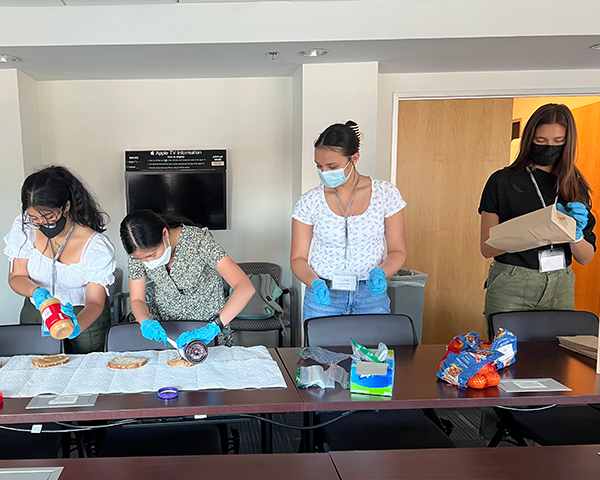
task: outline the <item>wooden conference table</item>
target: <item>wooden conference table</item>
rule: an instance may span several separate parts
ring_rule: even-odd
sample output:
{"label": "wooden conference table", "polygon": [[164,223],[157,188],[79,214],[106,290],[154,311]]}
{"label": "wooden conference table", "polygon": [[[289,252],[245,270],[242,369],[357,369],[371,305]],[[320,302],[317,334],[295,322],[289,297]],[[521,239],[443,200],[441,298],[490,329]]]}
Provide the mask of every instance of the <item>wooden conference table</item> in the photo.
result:
{"label": "wooden conference table", "polygon": [[[496,387],[479,390],[470,388],[460,389],[436,378],[439,362],[445,353],[445,345],[391,346],[395,354],[395,372],[393,396],[387,397],[353,394],[336,384],[334,389],[307,388],[298,390],[306,412],[352,410],[444,408],[460,408],[494,406],[516,406],[557,404],[561,405],[576,404],[600,403],[600,378],[596,374],[595,360],[569,351],[559,347],[558,342],[519,342],[515,364],[500,371],[502,378],[553,378],[573,390],[569,392],[507,393]],[[297,356],[298,348],[278,348],[278,352],[290,376],[294,379],[298,366],[316,364],[311,360],[302,360]],[[339,364],[348,371],[351,361],[347,360]],[[351,353],[350,348],[330,348],[336,351]]]}
{"label": "wooden conference table", "polygon": [[490,449],[445,449],[339,452],[325,454],[298,454],[144,457],[0,461],[0,468],[26,468],[56,466],[65,467],[59,480],[111,480],[115,478],[126,480],[143,478],[147,480],[162,480],[166,478],[204,478],[219,479],[242,478],[252,480],[263,480],[267,478],[284,478],[288,480],[341,480],[428,479],[463,480],[466,478],[547,480],[551,479],[585,480],[597,479],[600,468],[600,445],[541,447],[514,447]]}
{"label": "wooden conference table", "polygon": [[303,408],[302,401],[292,379],[286,374],[286,370],[274,349],[268,350],[278,365],[286,382],[286,388],[251,389],[243,390],[222,390],[182,391],[176,399],[167,401],[159,399],[156,392],[135,394],[113,394],[99,395],[94,407],[57,408],[25,410],[30,398],[5,398],[0,407],[0,424],[29,423],[46,423],[60,421],[121,420],[119,419],[169,417],[187,417],[201,415],[261,414],[283,412],[301,412]]}
{"label": "wooden conference table", "polygon": [[[571,388],[571,392],[528,393],[508,394],[497,388],[479,390],[458,388],[436,379],[437,366],[445,351],[444,345],[393,346],[396,361],[394,393],[392,397],[385,397],[353,394],[337,385],[333,390],[316,388],[296,389],[295,377],[298,366],[315,364],[312,360],[304,361],[297,356],[298,348],[268,349],[284,375],[287,387],[250,390],[228,390],[183,391],[176,400],[166,402],[158,399],[156,393],[99,395],[95,406],[89,407],[25,410],[29,398],[6,398],[0,406],[0,424],[25,423],[43,423],[59,421],[115,420],[133,418],[178,417],[201,415],[230,415],[248,413],[302,412],[350,410],[432,408],[465,408],[470,407],[600,403],[600,380],[595,371],[595,361],[559,347],[557,342],[519,343],[516,363],[501,371],[501,375],[516,378],[542,378],[551,377]],[[350,361],[346,360],[340,364],[348,370]],[[331,348],[339,351],[350,350],[342,348]]]}

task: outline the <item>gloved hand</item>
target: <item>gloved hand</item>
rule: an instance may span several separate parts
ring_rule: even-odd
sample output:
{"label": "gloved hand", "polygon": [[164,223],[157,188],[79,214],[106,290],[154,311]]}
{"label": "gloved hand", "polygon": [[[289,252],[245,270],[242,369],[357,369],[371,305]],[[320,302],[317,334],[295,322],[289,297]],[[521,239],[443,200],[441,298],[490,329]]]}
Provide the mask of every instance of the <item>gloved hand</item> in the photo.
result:
{"label": "gloved hand", "polygon": [[157,320],[146,319],[141,322],[140,326],[142,334],[145,338],[159,342],[163,342],[166,346],[167,342],[167,336],[166,332],[162,326]]}
{"label": "gloved hand", "polygon": [[81,329],[76,318],[73,308],[72,304],[68,302],[67,304],[61,306],[61,309],[64,314],[70,317],[75,327],[72,334],[66,338],[70,339],[74,339],[81,334]]}
{"label": "gloved hand", "polygon": [[314,291],[313,299],[318,305],[323,306],[327,306],[331,303],[329,290],[328,290],[326,282],[322,279],[315,279],[311,285]]}
{"label": "gloved hand", "polygon": [[52,298],[52,296],[48,290],[44,288],[37,288],[33,293],[32,297],[34,301],[35,305],[38,310],[40,309],[40,305],[45,301],[51,298]]}
{"label": "gloved hand", "polygon": [[184,332],[177,338],[177,344],[178,348],[182,348],[188,343],[193,340],[199,340],[203,342],[208,345],[221,331],[217,325],[213,323],[210,323],[205,326],[201,328],[190,331]]}
{"label": "gloved hand", "polygon": [[583,230],[586,226],[588,222],[588,211],[587,207],[583,204],[579,202],[568,202],[567,207],[571,210],[567,212],[565,208],[562,204],[558,203],[556,206],[557,210],[571,217],[576,220],[576,241],[582,240],[583,236]]}
{"label": "gloved hand", "polygon": [[370,271],[369,275],[369,279],[366,283],[369,289],[371,296],[379,296],[383,294],[387,289],[387,282],[385,276],[385,272],[379,268],[375,268]]}

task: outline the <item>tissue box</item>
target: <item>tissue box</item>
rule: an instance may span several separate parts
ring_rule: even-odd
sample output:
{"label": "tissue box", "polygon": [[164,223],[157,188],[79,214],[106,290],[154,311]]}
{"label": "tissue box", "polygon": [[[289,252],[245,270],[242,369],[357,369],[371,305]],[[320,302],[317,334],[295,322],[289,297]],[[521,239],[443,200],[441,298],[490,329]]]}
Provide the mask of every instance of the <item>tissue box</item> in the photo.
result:
{"label": "tissue box", "polygon": [[394,350],[388,350],[386,363],[367,362],[355,360],[351,363],[350,391],[353,393],[358,393],[374,395],[392,396],[394,380]]}

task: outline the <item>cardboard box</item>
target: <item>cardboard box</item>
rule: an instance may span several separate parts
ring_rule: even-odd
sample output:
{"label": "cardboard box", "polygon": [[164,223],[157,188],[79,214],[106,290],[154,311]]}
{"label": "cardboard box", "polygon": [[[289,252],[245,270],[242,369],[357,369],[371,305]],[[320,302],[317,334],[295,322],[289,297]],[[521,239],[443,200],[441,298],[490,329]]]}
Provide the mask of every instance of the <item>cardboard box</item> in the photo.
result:
{"label": "cardboard box", "polygon": [[484,243],[499,250],[511,253],[524,251],[543,246],[554,244],[567,243],[575,241],[576,221],[572,218],[558,211],[554,204],[547,207],[507,221],[491,228],[489,239]]}
{"label": "cardboard box", "polygon": [[[366,362],[354,360],[351,365],[350,388],[351,393],[357,393],[375,395],[392,396],[393,391],[395,363],[393,350],[388,350],[388,355],[385,363]],[[370,351],[375,352],[375,350]]]}

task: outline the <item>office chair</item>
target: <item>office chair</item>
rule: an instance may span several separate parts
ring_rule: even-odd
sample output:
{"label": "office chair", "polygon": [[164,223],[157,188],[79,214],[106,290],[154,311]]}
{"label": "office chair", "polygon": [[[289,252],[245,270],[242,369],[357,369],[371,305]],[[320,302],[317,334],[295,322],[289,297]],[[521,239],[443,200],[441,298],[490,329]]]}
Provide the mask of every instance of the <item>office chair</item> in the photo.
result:
{"label": "office chair", "polygon": [[[246,319],[236,318],[231,321],[229,325],[232,331],[278,331],[278,347],[283,346],[283,337],[285,334],[285,329],[289,329],[290,333],[290,345],[294,345],[294,332],[296,305],[296,291],[292,288],[285,288],[281,287],[281,283],[283,271],[282,267],[276,264],[265,262],[247,262],[238,264],[243,271],[248,275],[270,274],[281,289],[283,293],[277,300],[280,306],[284,309],[284,295],[290,295],[290,312],[285,312],[282,321],[274,316],[266,319]],[[260,294],[257,291],[255,295]]]}
{"label": "office chair", "polygon": [[[28,325],[8,325],[0,326],[0,357],[20,355],[49,355],[62,353],[62,342],[51,337],[41,337],[41,325]],[[0,429],[0,459],[26,459],[57,458],[61,446],[62,434],[33,434],[29,432],[18,432]],[[31,430],[31,424],[16,424],[9,427]],[[56,425],[48,424],[43,424],[43,430],[57,429]],[[62,456],[68,456],[69,443],[65,443],[66,452]]]}
{"label": "office chair", "polygon": [[[581,406],[560,406],[538,411],[510,411],[497,407],[493,408],[500,418],[497,431],[489,445],[491,447],[496,446],[505,435],[514,438],[519,446],[526,446],[525,437],[541,445],[571,445],[600,443],[600,412],[595,406],[583,405]],[[587,335],[598,335],[598,317],[590,311],[553,311],[525,311],[498,313],[490,316],[490,322],[494,333],[500,328],[508,329],[516,335],[519,342],[540,341],[556,341],[556,336]]]}
{"label": "office chair", "polygon": [[[440,420],[432,409],[425,410],[400,410],[360,411],[315,431],[315,443],[325,450],[339,451],[344,450],[412,449],[417,448],[452,448],[454,444],[443,429],[447,428],[451,433],[451,424]],[[380,341],[390,346],[399,345],[416,345],[416,337],[413,323],[409,316],[397,314],[368,314],[361,315],[338,316],[313,318],[305,321],[305,335],[307,346],[350,346],[350,336],[356,341],[366,346],[377,346]],[[314,423],[324,423],[338,416],[340,413],[318,413]]]}

